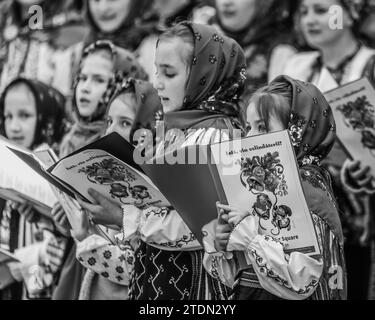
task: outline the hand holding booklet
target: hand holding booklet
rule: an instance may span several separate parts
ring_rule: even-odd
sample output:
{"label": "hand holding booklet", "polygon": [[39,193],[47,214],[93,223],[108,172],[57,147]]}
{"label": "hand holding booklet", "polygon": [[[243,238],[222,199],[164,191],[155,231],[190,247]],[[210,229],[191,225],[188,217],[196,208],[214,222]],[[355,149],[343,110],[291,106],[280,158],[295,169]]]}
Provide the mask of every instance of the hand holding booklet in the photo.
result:
{"label": "hand holding booklet", "polygon": [[319,255],[320,252],[312,219],[303,191],[293,148],[287,131],[273,133],[215,144],[208,146],[194,146],[184,148],[183,152],[186,158],[188,153],[197,155],[196,164],[179,163],[175,164],[168,164],[167,158],[171,155],[166,154],[164,163],[159,159],[155,159],[154,163],[145,164],[142,167],[155,184],[169,200],[202,244],[204,235],[203,228],[218,218],[216,205],[217,201],[248,211],[252,215],[259,217],[259,229],[261,234],[271,236],[284,243],[286,252],[298,251],[313,256]]}
{"label": "hand holding booklet", "polygon": [[[371,168],[371,173],[375,178],[375,89],[366,77],[325,93],[325,96],[332,109],[336,124],[337,136],[349,157],[356,160],[361,160],[363,167],[367,166]],[[373,189],[375,189],[375,181],[373,181]]]}
{"label": "hand holding booklet", "polygon": [[155,187],[148,177],[143,174],[141,169],[133,160],[133,155],[134,147],[116,133],[113,133],[93,143],[86,146],[46,168],[41,167],[31,156],[16,150],[11,150],[16,154],[47,180],[55,187],[69,196],[73,198],[80,198],[89,202],[95,203],[95,199],[92,199],[88,192],[90,188],[95,190],[104,196],[114,201],[120,206],[124,204],[132,204],[142,209],[152,206],[169,206],[169,202],[165,198]]}

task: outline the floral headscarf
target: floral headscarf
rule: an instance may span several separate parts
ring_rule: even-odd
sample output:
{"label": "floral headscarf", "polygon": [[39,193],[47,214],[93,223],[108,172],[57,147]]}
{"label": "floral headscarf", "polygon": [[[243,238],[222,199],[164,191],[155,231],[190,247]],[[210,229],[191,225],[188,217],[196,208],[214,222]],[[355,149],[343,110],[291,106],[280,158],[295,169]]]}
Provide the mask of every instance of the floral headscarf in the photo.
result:
{"label": "floral headscarf", "polygon": [[145,129],[154,131],[156,126],[156,122],[163,119],[163,111],[160,99],[156,90],[151,83],[141,80],[137,80],[133,78],[128,78],[117,82],[115,91],[108,105],[107,113],[112,102],[120,95],[127,92],[132,92],[135,96],[135,104],[134,108],[136,112],[136,116],[132,127],[130,137],[131,137],[131,141],[134,145],[133,137],[133,133],[139,129]]}
{"label": "floral headscarf", "polygon": [[288,126],[291,139],[296,153],[297,159],[300,164],[317,164],[326,157],[331,150],[335,141],[336,135],[336,126],[331,108],[322,93],[313,84],[295,80],[286,76],[280,76],[271,83],[287,83],[291,85],[293,94],[292,97],[292,105],[290,119]]}
{"label": "floral headscarf", "polygon": [[129,51],[119,47],[115,46],[112,42],[104,40],[100,40],[87,47],[84,51],[81,63],[88,56],[98,50],[105,49],[109,50],[112,56],[115,73],[115,77],[109,82],[107,89],[103,96],[95,113],[91,117],[90,119],[83,119],[79,116],[75,98],[75,92],[79,79],[80,70],[77,74],[74,85],[73,104],[73,110],[79,121],[88,122],[98,121],[104,117],[108,104],[116,88],[116,84],[124,78],[132,77],[138,79],[147,80],[148,76],[133,54]]}
{"label": "floral headscarf", "polygon": [[53,148],[55,144],[59,143],[63,136],[65,125],[65,99],[63,95],[55,89],[39,81],[22,78],[18,78],[13,81],[7,86],[2,95],[0,101],[0,134],[5,136],[4,116],[5,98],[9,89],[18,84],[23,83],[32,91],[35,99],[37,118],[37,123],[34,140],[32,147],[32,149],[44,143],[46,143]]}
{"label": "floral headscarf", "polygon": [[184,101],[183,110],[204,110],[209,112],[225,114],[230,117],[239,118],[241,114],[241,96],[243,93],[246,76],[246,68],[245,59],[243,51],[237,42],[230,38],[219,35],[214,27],[199,24],[189,23],[185,23],[191,29],[194,36],[194,54],[189,77],[187,84],[186,95]]}

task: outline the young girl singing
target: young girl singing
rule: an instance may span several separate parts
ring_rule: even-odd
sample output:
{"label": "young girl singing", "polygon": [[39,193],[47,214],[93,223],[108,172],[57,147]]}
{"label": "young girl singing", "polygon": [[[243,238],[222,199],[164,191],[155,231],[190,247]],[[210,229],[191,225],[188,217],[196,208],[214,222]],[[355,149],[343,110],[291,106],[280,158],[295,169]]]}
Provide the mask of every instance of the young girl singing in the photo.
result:
{"label": "young girl singing", "polygon": [[[243,123],[240,118],[243,113],[241,99],[245,81],[245,60],[243,52],[239,45],[232,39],[218,35],[213,27],[190,23],[181,23],[169,29],[160,36],[156,51],[155,63],[157,70],[155,86],[162,103],[165,123],[168,130],[164,140],[158,145],[157,150],[175,150],[177,129],[185,131],[185,135],[179,138],[188,145],[205,144],[227,138],[229,129],[240,128]],[[131,299],[173,300],[208,299],[225,299],[227,295],[226,288],[206,273],[202,263],[204,253],[200,244],[173,208],[150,208],[143,211],[133,206],[125,206],[118,208],[95,193],[89,192],[99,202],[94,206],[81,203],[92,215],[94,220],[104,224],[124,226],[124,239],[128,241],[138,241],[139,245],[135,253],[135,262],[131,280],[129,294]]]}
{"label": "young girl singing", "polygon": [[296,155],[299,166],[302,185],[314,224],[321,252],[321,258],[316,260],[302,253],[294,252],[289,255],[285,254],[282,243],[259,232],[259,219],[251,213],[251,204],[248,211],[237,210],[234,206],[217,205],[222,217],[215,230],[209,230],[211,236],[207,238],[205,246],[207,253],[205,257],[205,266],[210,273],[217,276],[226,284],[234,289],[234,299],[313,299],[326,300],[346,298],[346,274],[343,253],[343,236],[336,203],[331,188],[329,174],[318,165],[331,149],[335,139],[335,124],[331,110],[327,102],[319,90],[311,84],[301,82],[282,75],[274,80],[270,85],[259,90],[253,97],[248,108],[248,120],[251,126],[250,136],[288,129]]}

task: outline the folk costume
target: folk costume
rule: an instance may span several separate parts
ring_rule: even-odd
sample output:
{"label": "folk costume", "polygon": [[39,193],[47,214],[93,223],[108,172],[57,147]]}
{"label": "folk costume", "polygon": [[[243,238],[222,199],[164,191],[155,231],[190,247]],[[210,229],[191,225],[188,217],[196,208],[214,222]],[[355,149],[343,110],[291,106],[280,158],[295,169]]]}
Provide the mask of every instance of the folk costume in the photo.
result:
{"label": "folk costume", "polygon": [[[329,175],[319,165],[329,152],[335,140],[335,124],[332,112],[326,100],[317,88],[313,85],[282,76],[273,81],[288,84],[292,87],[293,97],[288,128],[299,166],[301,179],[306,199],[314,224],[321,253],[321,257],[317,260],[297,251],[288,255],[284,253],[283,244],[272,237],[264,235],[258,232],[258,218],[249,214],[233,229],[227,247],[227,252],[217,252],[214,243],[215,234],[214,229],[207,231],[210,236],[205,238],[205,246],[207,253],[205,257],[205,266],[211,275],[215,276],[234,289],[233,299],[259,299],[264,300],[271,299],[295,299],[340,300],[346,298],[346,279],[343,246],[343,236],[336,202],[331,188]],[[340,272],[337,286],[330,285],[332,268],[337,268]]]}
{"label": "folk costume", "polygon": [[[138,243],[134,256],[134,266],[131,274],[129,295],[130,299],[173,300],[217,299],[226,299],[227,295],[226,288],[207,274],[203,267],[203,249],[178,214],[173,208],[149,208],[143,211],[133,206],[123,206],[124,214],[124,225],[123,234],[119,236],[119,241],[126,243]],[[191,29],[195,44],[194,49],[194,54],[183,107],[181,111],[173,112],[164,115],[164,120],[168,131],[164,140],[155,148],[160,151],[162,145],[167,151],[176,148],[174,144],[176,129],[185,131],[184,144],[207,144],[213,141],[219,141],[223,138],[228,138],[228,134],[221,133],[220,129],[231,129],[240,127],[241,95],[243,90],[245,77],[245,62],[242,50],[236,42],[228,38],[219,36],[213,27],[188,23],[187,27]]]}
{"label": "folk costume", "polygon": [[[128,242],[124,245],[118,246],[114,237],[114,232],[108,229],[108,239],[98,235],[91,235],[84,240],[77,243],[77,249],[76,256],[79,262],[88,270],[81,290],[80,299],[99,299],[105,295],[114,299],[128,299],[128,293],[127,291],[134,266],[136,244]],[[131,130],[131,138],[136,130],[141,129],[154,130],[156,126],[156,121],[161,119],[162,115],[162,107],[156,91],[150,83],[144,81],[132,79],[126,79],[118,84],[116,91],[111,100],[112,101],[125,92],[134,92],[136,105],[133,107],[136,111],[136,117]],[[106,284],[105,288],[109,288],[114,291],[105,294],[95,293],[94,288],[102,289],[103,285],[94,284],[94,281]],[[112,105],[110,101],[108,108]],[[135,145],[137,141],[132,140]]]}

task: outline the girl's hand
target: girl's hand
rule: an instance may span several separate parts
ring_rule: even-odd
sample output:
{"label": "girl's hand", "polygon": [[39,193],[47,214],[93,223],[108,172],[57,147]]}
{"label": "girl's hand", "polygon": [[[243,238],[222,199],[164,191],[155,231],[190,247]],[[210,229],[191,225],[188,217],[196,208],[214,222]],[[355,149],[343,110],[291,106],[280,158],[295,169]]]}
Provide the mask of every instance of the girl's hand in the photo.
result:
{"label": "girl's hand", "polygon": [[26,220],[30,223],[31,223],[35,222],[38,218],[38,214],[34,209],[32,205],[28,203],[22,203],[24,204],[19,204],[17,207],[18,212],[23,216],[24,216]]}
{"label": "girl's hand", "polygon": [[219,216],[215,234],[215,247],[218,252],[222,252],[226,251],[227,246],[229,239],[230,233],[232,230],[231,226],[228,223],[228,215],[225,210],[221,208],[219,203],[217,203],[218,214]]}
{"label": "girl's hand", "polygon": [[61,269],[65,252],[66,244],[64,241],[56,239],[55,237],[52,237],[48,242],[46,250],[46,261],[48,266],[49,266],[52,273],[56,273],[57,271]]}
{"label": "girl's hand", "polygon": [[52,209],[51,214],[55,223],[56,228],[57,228],[60,233],[66,236],[70,235],[71,226],[68,220],[65,212],[60,203],[57,203]]}
{"label": "girl's hand", "polygon": [[370,171],[370,167],[366,166],[367,167],[362,167],[362,163],[359,161],[350,161],[348,165],[347,166],[347,171],[351,179],[355,181],[361,188],[365,188],[368,187],[371,182],[374,178],[371,174]]}
{"label": "girl's hand", "polygon": [[228,212],[228,219],[227,221],[229,225],[233,228],[239,224],[243,219],[249,215],[250,215],[248,211],[241,210],[232,206],[227,205],[217,204],[217,206],[218,208],[227,212]]}
{"label": "girl's hand", "polygon": [[90,217],[96,224],[107,226],[115,226],[122,227],[122,209],[117,203],[110,199],[102,195],[96,191],[90,188],[88,192],[93,199],[97,202],[94,204],[89,204],[79,199],[78,201],[81,206],[86,210],[87,210]]}

